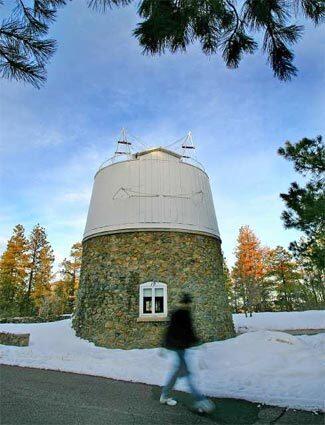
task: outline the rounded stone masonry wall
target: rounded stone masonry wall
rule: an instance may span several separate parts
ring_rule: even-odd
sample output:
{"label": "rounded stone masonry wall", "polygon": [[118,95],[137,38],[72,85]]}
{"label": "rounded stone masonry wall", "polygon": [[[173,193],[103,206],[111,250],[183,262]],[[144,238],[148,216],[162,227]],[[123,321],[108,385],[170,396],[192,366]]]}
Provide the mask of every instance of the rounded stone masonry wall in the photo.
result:
{"label": "rounded stone masonry wall", "polygon": [[188,233],[160,231],[143,231],[97,236],[84,241],[81,275],[73,326],[77,335],[101,346],[127,349],[157,347],[161,345],[162,335],[168,319],[145,321],[139,317],[139,285],[152,280],[167,284],[167,301],[169,314],[176,307],[182,292],[189,292],[193,298],[193,316],[198,335],[204,343],[234,336],[234,329],[224,284],[220,241],[212,237]]}

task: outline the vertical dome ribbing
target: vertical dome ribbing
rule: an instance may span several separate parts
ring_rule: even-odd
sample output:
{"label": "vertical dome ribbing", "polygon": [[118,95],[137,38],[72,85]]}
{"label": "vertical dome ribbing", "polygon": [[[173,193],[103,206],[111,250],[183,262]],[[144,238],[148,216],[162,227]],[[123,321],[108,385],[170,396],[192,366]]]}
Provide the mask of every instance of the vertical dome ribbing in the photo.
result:
{"label": "vertical dome ribbing", "polygon": [[202,169],[182,161],[179,155],[160,148],[133,155],[129,160],[112,164],[99,170],[95,177],[92,195],[84,237],[86,238],[99,234],[142,229],[164,229],[206,233],[219,238],[219,233],[208,176]]}
{"label": "vertical dome ribbing", "polygon": [[166,324],[167,312],[176,307],[180,294],[186,290],[193,295],[195,320],[203,342],[233,336],[234,331],[224,284],[220,237],[208,177],[201,168],[185,163],[179,154],[160,148],[134,154],[129,160],[109,165],[96,174],[83,242],[83,255],[79,294],[73,323],[78,335],[100,345],[115,348],[151,347],[160,345],[162,330]]}

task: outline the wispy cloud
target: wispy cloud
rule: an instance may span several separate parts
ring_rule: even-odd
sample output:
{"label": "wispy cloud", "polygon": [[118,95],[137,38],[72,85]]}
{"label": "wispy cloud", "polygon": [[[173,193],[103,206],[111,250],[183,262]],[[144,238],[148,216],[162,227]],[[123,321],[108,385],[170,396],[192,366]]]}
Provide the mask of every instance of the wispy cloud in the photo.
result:
{"label": "wispy cloud", "polygon": [[88,189],[90,190],[85,190],[78,192],[69,192],[65,193],[60,197],[59,197],[58,201],[60,201],[60,200],[64,202],[66,201],[69,202],[89,202],[91,193],[91,188]]}
{"label": "wispy cloud", "polygon": [[238,70],[227,70],[221,58],[203,56],[197,45],[190,48],[188,53],[155,57],[142,56],[137,42],[131,37],[131,29],[136,23],[135,7],[114,10],[105,15],[96,14],[77,2],[71,2],[61,12],[52,34],[59,40],[59,48],[49,67],[49,78],[45,87],[38,91],[28,86],[1,81],[0,163],[1,183],[1,204],[0,225],[3,245],[13,226],[19,222],[25,225],[28,233],[38,221],[48,229],[49,238],[58,256],[62,258],[68,255],[71,245],[82,237],[94,175],[101,163],[113,154],[116,137],[123,126],[147,145],[151,146],[171,143],[192,129],[198,148],[198,158],[204,165],[211,179],[211,183],[226,256],[231,259],[239,225],[250,224],[265,244],[286,244],[296,236],[292,231],[284,231],[280,217],[283,205],[277,194],[284,191],[296,177],[290,164],[277,156],[276,150],[287,139],[295,141],[305,136],[312,137],[322,132],[324,120],[324,95],[319,88],[323,85],[324,67],[319,59],[318,49],[324,34],[324,28],[309,28],[297,49],[296,63],[300,71],[298,77],[290,83],[284,84],[273,78],[272,73],[258,54],[244,59]]}

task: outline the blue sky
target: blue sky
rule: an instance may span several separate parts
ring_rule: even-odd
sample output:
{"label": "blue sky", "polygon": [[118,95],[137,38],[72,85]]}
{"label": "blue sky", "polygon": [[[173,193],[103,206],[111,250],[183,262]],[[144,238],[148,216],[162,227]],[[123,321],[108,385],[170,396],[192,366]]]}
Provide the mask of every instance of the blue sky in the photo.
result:
{"label": "blue sky", "polygon": [[197,157],[204,165],[209,175],[225,254],[231,264],[239,226],[249,224],[264,244],[274,247],[279,244],[284,246],[297,237],[297,232],[284,230],[280,217],[283,206],[278,194],[287,190],[290,183],[297,178],[290,164],[276,154],[276,150],[286,140],[296,141],[305,136],[314,137],[324,131],[324,58],[321,54],[325,30],[309,25],[303,38],[296,48],[296,63],[300,73],[292,82],[284,83],[274,78],[262,53],[245,58],[237,71],[228,70],[219,56],[205,57],[196,45],[189,48],[188,53],[155,57],[143,56],[137,42],[131,35],[137,18],[133,7],[109,11],[106,15],[100,15],[87,9],[82,1],[69,3],[61,12],[50,34],[59,41],[58,51],[48,67],[48,81],[41,90],[4,80],[0,82],[1,97],[0,148],[1,207],[0,212],[0,250],[3,250],[14,225],[21,222],[28,231],[38,222],[46,228],[58,262],[67,255],[72,244],[82,238],[94,174],[101,163],[112,155],[119,130],[123,127],[149,145],[166,145],[192,131],[197,147]]}

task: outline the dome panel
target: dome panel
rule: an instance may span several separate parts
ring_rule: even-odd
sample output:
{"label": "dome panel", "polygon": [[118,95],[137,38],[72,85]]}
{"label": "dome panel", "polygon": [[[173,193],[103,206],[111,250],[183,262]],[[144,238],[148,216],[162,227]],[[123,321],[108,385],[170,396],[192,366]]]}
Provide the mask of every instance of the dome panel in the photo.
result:
{"label": "dome panel", "polygon": [[219,238],[219,233],[208,176],[202,169],[184,162],[179,154],[160,148],[151,150],[142,152],[135,155],[129,160],[112,164],[100,170],[95,177],[93,189],[84,236],[85,239],[103,233],[116,233],[135,230],[174,230],[208,234]]}

